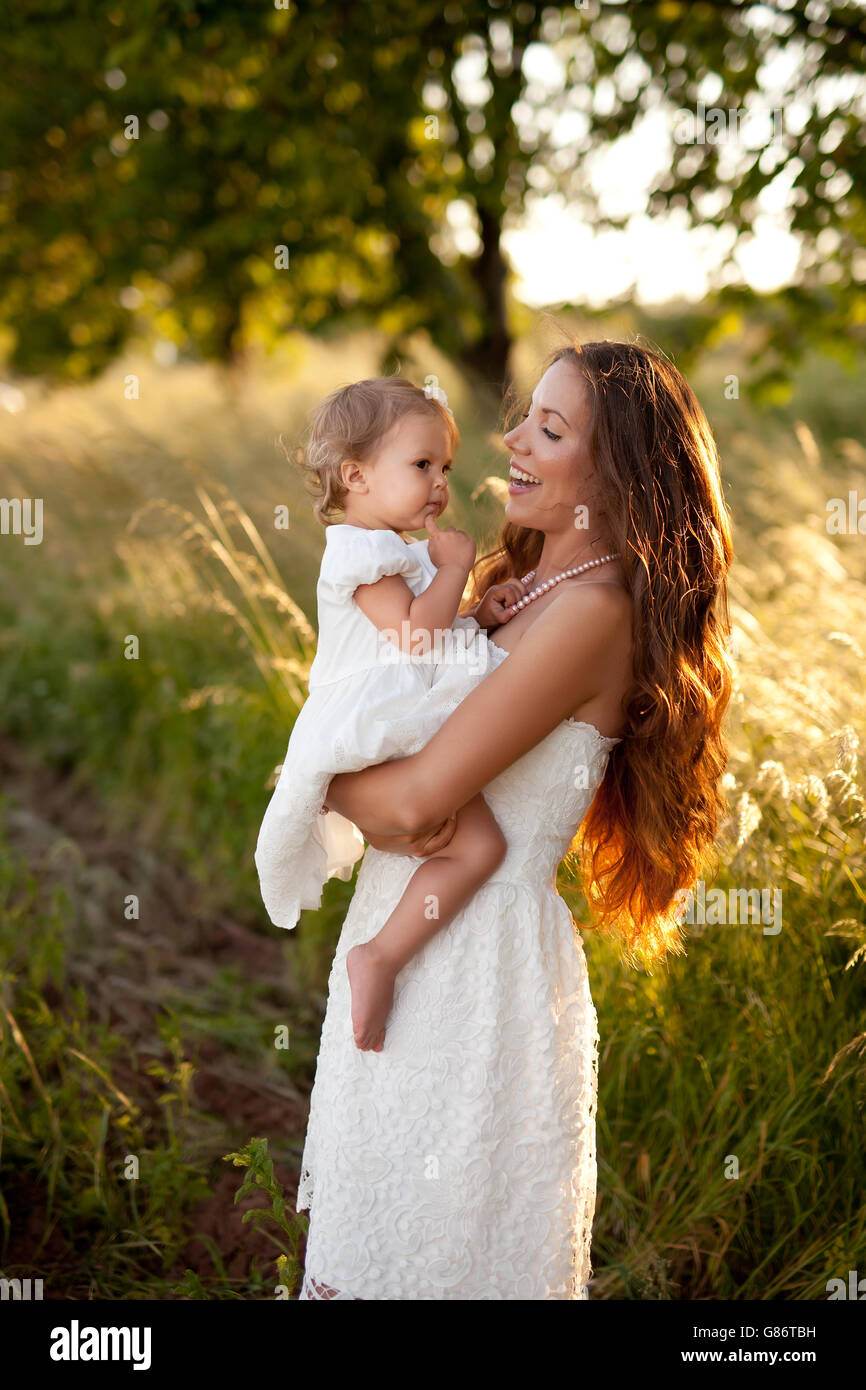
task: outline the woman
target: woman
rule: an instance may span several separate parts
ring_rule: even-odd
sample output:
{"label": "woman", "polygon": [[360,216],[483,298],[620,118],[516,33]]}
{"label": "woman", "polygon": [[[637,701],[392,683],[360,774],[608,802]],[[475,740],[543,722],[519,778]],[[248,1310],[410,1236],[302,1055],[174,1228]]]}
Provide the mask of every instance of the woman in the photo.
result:
{"label": "woman", "polygon": [[[369,843],[333,962],[297,1204],[311,1211],[302,1299],[586,1299],[596,1184],[597,1026],[579,933],[555,888],[556,870],[579,826],[587,897],[601,927],[617,926],[627,959],[649,963],[682,948],[679,899],[695,881],[725,805],[718,786],[727,758],[720,724],[731,691],[725,575],[733,553],[715,446],[706,417],[687,383],[662,355],[634,344],[601,342],[559,350],[540,379],[526,414],[504,438],[511,451],[511,483],[500,547],[474,567],[475,590],[506,581],[521,606],[488,633],[492,667],[420,753],[332,779],[326,804],[359,825]],[[345,954],[378,930],[422,856],[447,845],[450,814],[481,790],[509,843],[505,861],[447,930],[437,934],[399,977],[383,1052],[358,1051],[352,1038]]]}

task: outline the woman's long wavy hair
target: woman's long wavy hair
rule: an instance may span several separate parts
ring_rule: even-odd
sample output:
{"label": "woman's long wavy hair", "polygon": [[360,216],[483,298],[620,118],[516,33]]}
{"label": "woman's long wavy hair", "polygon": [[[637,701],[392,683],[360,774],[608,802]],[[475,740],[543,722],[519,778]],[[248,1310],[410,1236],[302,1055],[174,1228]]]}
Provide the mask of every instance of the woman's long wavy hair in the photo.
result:
{"label": "woman's long wavy hair", "polygon": [[[687,381],[659,351],[628,342],[600,341],[562,348],[549,360],[571,362],[587,384],[592,408],[590,448],[600,487],[599,513],[616,550],[633,600],[633,682],[622,703],[627,724],[622,741],[612,748],[605,776],[575,840],[594,927],[618,930],[625,960],[648,966],[683,948],[684,900],[715,841],[719,817],[728,807],[719,785],[728,760],[721,724],[732,691],[726,575],[732,559],[730,519],[722,494],[718,452],[707,417]],[[472,604],[493,583],[524,574],[539,563],[544,533],[505,522],[496,549],[479,558],[472,570]]]}

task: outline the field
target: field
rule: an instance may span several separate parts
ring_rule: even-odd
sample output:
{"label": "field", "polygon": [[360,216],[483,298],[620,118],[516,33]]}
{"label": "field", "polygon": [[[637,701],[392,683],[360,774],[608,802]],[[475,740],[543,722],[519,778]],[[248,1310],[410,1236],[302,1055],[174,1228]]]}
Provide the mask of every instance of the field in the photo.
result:
{"label": "field", "polygon": [[[305,1224],[292,1213],[329,965],[352,884],[329,883],[324,904],[289,935],[271,927],[261,905],[252,854],[271,779],[301,701],[315,642],[315,581],[324,537],[290,459],[307,408],[332,385],[377,371],[375,338],[296,344],[244,376],[128,359],[87,388],[26,387],[26,407],[4,417],[0,493],[44,500],[43,543],[0,535],[0,1275],[43,1278],[47,1298],[248,1298],[296,1288]],[[607,1299],[823,1299],[828,1280],[866,1269],[863,1132],[866,1091],[866,807],[859,749],[864,733],[866,558],[862,535],[827,533],[827,499],[866,494],[866,442],[854,379],[822,359],[802,365],[791,402],[758,414],[724,391],[738,358],[719,348],[691,376],[719,438],[737,556],[730,584],[738,682],[728,722],[731,756],[715,888],[781,891],[782,929],[771,934],[758,922],[694,926],[687,954],[651,976],[626,970],[612,941],[584,935],[600,1026],[599,1181],[592,1297]],[[489,543],[499,527],[497,417],[448,364],[421,343],[406,372],[441,381],[463,433],[448,520]],[[584,904],[569,863],[560,884],[578,921]],[[528,379],[541,354],[528,337],[519,358]]]}

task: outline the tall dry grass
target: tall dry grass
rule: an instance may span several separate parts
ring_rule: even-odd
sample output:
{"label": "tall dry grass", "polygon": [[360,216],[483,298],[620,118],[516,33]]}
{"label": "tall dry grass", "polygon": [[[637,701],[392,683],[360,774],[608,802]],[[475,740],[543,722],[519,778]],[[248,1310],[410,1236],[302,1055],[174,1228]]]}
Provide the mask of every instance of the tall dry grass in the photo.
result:
{"label": "tall dry grass", "polygon": [[[644,1298],[815,1298],[864,1258],[863,1152],[866,857],[862,766],[866,565],[861,537],[828,535],[825,501],[858,486],[866,497],[866,456],[861,441],[752,420],[745,404],[723,399],[712,360],[697,388],[711,400],[735,525],[736,563],[730,579],[737,678],[729,719],[728,818],[719,834],[717,887],[727,892],[769,887],[782,891],[782,930],[769,936],[755,920],[693,927],[687,955],[649,977],[624,970],[613,942],[585,937],[602,1041],[598,1125],[600,1180],[595,1244],[596,1296]],[[273,772],[300,704],[314,646],[314,589],[324,536],[278,442],[297,437],[307,408],[332,384],[376,371],[374,342],[329,347],[231,389],[202,367],[140,372],[143,392],[135,403],[122,400],[123,366],[88,391],[46,395],[13,419],[0,448],[5,493],[45,497],[45,542],[29,549],[3,540],[2,734],[109,810],[116,831],[174,861],[190,876],[195,913],[230,913],[267,935],[251,854]],[[282,948],[294,1051],[280,1062],[298,1082],[311,1077],[330,961],[352,885],[331,883],[320,913],[308,913]],[[473,416],[473,399],[447,364],[427,362],[447,389],[465,437],[454,490],[454,521],[489,540],[501,517],[501,464],[492,439],[493,415]],[[3,982],[5,1005],[16,1019],[26,991],[29,1052],[55,1111],[63,1089],[50,1057],[60,1035],[79,1027],[65,995],[40,1012],[46,965],[28,976],[27,953]],[[58,975],[82,928],[63,900],[49,910],[12,852],[4,853],[8,960],[23,932],[50,946]],[[11,1162],[44,1179],[51,1127],[36,1146],[26,1142],[25,1116],[34,1076],[11,1032],[3,1045],[18,1058],[9,1095],[14,1115],[0,1169]],[[123,1134],[123,1114],[112,1110],[101,1134],[84,1111],[66,1118],[81,1155]],[[242,989],[227,980],[217,1019],[202,1003],[198,1029],[223,1028],[246,1008]],[[566,865],[560,886],[579,921],[584,900]],[[87,1055],[111,1078],[109,1040],[97,1035]],[[72,1222],[82,1189],[72,1186],[57,1217]],[[195,1160],[181,1142],[172,1162],[186,1164],[192,1191]],[[171,1224],[183,1221],[183,1192],[174,1193]],[[237,1287],[216,1279],[211,1296],[235,1296]],[[278,506],[289,509],[288,532],[273,525]],[[130,633],[139,639],[138,660],[123,656]],[[112,1291],[123,1286],[123,1264],[112,1267]],[[278,1156],[297,1159],[301,1134]]]}

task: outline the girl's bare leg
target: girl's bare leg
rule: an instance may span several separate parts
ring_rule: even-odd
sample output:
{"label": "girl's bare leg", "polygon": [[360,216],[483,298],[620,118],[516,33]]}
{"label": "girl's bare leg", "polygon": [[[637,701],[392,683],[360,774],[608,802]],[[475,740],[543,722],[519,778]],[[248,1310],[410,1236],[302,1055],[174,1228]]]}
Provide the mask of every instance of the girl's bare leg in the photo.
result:
{"label": "girl's bare leg", "polygon": [[501,862],[507,850],[506,842],[480,792],[457,813],[457,828],[449,844],[428,857],[412,877],[396,907],[375,938],[349,950],[346,959],[352,997],[352,1022],[355,1041],[360,1050],[382,1051],[385,1026],[392,1004],[396,975],[438,931],[447,926]]}

